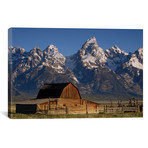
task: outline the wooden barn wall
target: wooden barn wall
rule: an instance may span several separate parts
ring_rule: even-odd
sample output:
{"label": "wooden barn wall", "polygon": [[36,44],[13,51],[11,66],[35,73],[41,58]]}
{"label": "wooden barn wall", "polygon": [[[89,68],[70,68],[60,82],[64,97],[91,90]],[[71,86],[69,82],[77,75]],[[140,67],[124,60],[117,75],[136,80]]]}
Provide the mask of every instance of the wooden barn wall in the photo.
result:
{"label": "wooden barn wall", "polygon": [[80,99],[81,100],[77,99],[72,99],[68,98],[70,99],[59,98],[58,101],[58,107],[60,108],[64,107],[66,111],[66,107],[67,109],[67,114],[84,114],[89,113],[87,114],[95,113],[99,113],[99,104],[94,103],[86,100]]}
{"label": "wooden barn wall", "polygon": [[88,101],[82,99],[78,100],[80,99],[73,99],[69,98],[67,99],[63,98],[59,98],[54,100],[52,98],[49,104],[49,102],[48,102],[40,104],[37,105],[37,112],[47,113],[52,114],[84,114],[99,113],[99,104],[98,104]]}
{"label": "wooden barn wall", "polygon": [[66,98],[68,99],[62,98],[60,98],[56,101],[58,101],[58,105],[61,106],[65,105],[68,106],[75,106],[76,104],[80,104],[81,99],[80,101],[80,99],[76,99]]}
{"label": "wooden barn wall", "polygon": [[75,87],[71,84],[70,84],[64,88],[62,93],[60,97],[61,98],[67,98],[80,99],[80,95],[77,88]]}
{"label": "wooden barn wall", "polygon": [[38,104],[37,107],[37,112],[47,112],[49,109],[49,102],[45,102],[45,103]]}

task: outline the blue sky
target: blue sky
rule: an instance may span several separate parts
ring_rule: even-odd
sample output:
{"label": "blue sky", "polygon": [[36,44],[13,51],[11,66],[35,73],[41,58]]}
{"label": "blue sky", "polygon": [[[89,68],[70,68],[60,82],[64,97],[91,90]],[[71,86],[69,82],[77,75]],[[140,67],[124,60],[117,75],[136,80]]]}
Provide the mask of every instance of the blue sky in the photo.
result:
{"label": "blue sky", "polygon": [[[12,33],[12,38],[10,42],[10,39],[8,44],[8,46],[12,45],[14,47],[18,46],[23,48],[27,51],[30,51],[33,47],[37,46],[43,50],[49,45],[52,44],[56,46],[58,48],[59,52],[66,56],[76,53],[82,46],[85,42],[88,39],[95,36],[100,47],[102,47],[104,50],[116,45],[122,50],[124,50],[127,52],[133,52],[138,49],[138,48],[143,47],[143,30],[141,29],[111,29],[71,29],[41,28],[12,28],[8,31]],[[11,37],[10,33],[9,36],[9,40],[10,38]]]}

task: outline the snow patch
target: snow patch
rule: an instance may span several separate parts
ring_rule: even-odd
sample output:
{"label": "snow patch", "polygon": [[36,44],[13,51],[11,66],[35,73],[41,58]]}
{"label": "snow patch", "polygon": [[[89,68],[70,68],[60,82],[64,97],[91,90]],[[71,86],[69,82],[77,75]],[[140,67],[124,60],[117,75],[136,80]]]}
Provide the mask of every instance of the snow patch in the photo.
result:
{"label": "snow patch", "polygon": [[88,54],[83,56],[82,55],[82,60],[85,64],[85,62],[89,63],[89,62],[93,63],[97,63],[95,62],[96,60],[96,58],[90,54]]}
{"label": "snow patch", "polygon": [[94,37],[91,38],[86,41],[86,43],[90,44],[91,43],[96,43],[96,38]]}
{"label": "snow patch", "polygon": [[48,57],[49,59],[49,56],[55,59],[55,62],[61,63],[62,65],[65,64],[65,57],[60,53],[59,52],[57,48],[53,45],[49,45],[44,51],[44,52],[47,58]]}
{"label": "snow patch", "polygon": [[59,70],[63,69],[60,65],[56,66],[54,66],[52,65],[51,67],[57,70]]}
{"label": "snow patch", "polygon": [[139,62],[139,61],[135,54],[134,54],[130,57],[132,58],[128,61],[130,62],[126,62],[127,66],[132,66],[139,69],[143,69],[143,64]]}

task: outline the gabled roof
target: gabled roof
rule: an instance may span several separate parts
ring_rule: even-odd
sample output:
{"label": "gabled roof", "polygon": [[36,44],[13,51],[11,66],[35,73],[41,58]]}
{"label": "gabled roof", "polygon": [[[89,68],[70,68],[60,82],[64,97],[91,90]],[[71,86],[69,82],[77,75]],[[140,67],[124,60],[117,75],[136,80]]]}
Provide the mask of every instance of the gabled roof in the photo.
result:
{"label": "gabled roof", "polygon": [[61,95],[63,90],[66,86],[70,84],[71,83],[62,83],[48,84],[47,83],[45,84],[44,85],[40,90],[37,96],[37,99],[46,98],[60,98]]}

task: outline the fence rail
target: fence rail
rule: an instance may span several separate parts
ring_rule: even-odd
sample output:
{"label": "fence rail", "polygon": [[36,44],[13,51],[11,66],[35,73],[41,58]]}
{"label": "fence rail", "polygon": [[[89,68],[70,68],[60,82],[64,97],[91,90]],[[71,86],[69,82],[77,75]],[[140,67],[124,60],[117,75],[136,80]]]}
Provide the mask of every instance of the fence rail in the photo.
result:
{"label": "fence rail", "polygon": [[102,109],[98,112],[103,113],[118,113],[133,112],[142,112],[143,110],[143,106],[141,110],[141,106],[140,105],[131,107],[125,106],[119,106],[121,107],[113,106],[109,106],[105,105],[104,108],[104,110]]}

